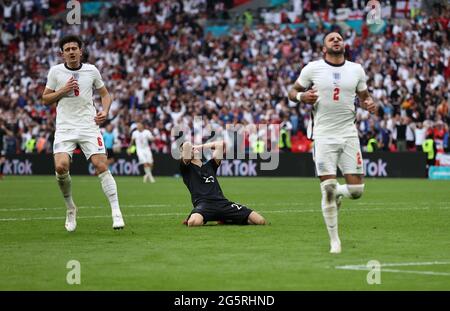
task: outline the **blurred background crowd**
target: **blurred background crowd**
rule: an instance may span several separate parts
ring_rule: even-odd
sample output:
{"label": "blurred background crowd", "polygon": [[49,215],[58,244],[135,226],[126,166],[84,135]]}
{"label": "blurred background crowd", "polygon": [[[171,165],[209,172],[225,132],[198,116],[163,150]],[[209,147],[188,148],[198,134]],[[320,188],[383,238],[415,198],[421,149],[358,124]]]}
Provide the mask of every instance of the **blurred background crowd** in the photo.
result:
{"label": "blurred background crowd", "polygon": [[[356,122],[363,150],[418,151],[427,137],[433,138],[439,151],[448,150],[450,54],[449,33],[450,9],[439,1],[427,11],[411,5],[400,17],[396,15],[397,1],[381,1],[382,7],[389,7],[388,17],[383,17],[383,30],[373,32],[365,22],[366,1],[274,1],[270,7],[239,9],[253,1],[210,1],[202,0],[156,1],[126,1],[92,2],[101,8],[96,15],[83,15],[79,26],[66,24],[64,1],[40,0],[0,0],[0,148],[6,154],[29,153],[51,153],[55,123],[55,106],[43,106],[41,99],[49,67],[62,62],[57,41],[65,34],[80,33],[85,43],[85,61],[97,65],[113,98],[108,121],[101,130],[114,134],[113,149],[127,150],[136,122],[143,122],[152,132],[155,138],[151,146],[154,152],[170,153],[174,139],[170,132],[176,127],[191,136],[196,134],[193,124],[195,116],[203,117],[203,126],[225,136],[223,129],[227,124],[280,124],[282,138],[278,144],[282,152],[309,152],[312,144],[304,137],[310,118],[311,106],[289,102],[287,94],[305,64],[322,56],[321,47],[323,36],[330,29],[339,30],[345,38],[347,58],[362,64],[366,71],[369,90],[379,107],[378,113],[372,115],[357,107]],[[258,139],[266,134],[256,129],[244,141],[246,150],[258,150]],[[342,22],[341,15],[350,13],[365,21],[358,31]],[[219,35],[209,31],[212,22],[227,26],[227,32]],[[100,107],[98,97],[94,103]]]}

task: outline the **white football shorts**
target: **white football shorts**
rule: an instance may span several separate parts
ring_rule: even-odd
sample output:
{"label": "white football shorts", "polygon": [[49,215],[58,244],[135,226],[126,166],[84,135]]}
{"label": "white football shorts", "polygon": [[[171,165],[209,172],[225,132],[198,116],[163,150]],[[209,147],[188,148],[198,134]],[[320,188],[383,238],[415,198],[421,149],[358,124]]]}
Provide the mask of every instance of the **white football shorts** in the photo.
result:
{"label": "white football shorts", "polygon": [[317,176],[332,175],[336,175],[338,166],[342,174],[363,174],[363,161],[360,146],[359,139],[355,136],[354,138],[332,139],[315,139],[314,142],[313,157],[315,164],[316,172]]}
{"label": "white football shorts", "polygon": [[147,164],[145,163],[153,164],[153,158],[152,153],[150,149],[145,149],[147,150],[137,150],[137,154],[139,162],[139,164]]}
{"label": "white football shorts", "polygon": [[74,152],[78,144],[79,145],[85,156],[88,161],[90,157],[95,154],[106,154],[106,151],[102,135],[99,129],[93,130],[57,130],[55,133],[55,137],[53,147],[53,154],[62,153],[68,153],[71,158]]}

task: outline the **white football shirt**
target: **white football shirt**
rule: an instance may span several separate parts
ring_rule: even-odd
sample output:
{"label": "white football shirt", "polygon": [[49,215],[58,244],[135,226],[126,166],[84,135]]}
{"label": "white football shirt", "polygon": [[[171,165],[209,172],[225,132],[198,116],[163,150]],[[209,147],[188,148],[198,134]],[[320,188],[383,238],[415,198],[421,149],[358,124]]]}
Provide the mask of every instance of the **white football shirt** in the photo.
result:
{"label": "white football shirt", "polygon": [[309,62],[302,70],[296,82],[305,88],[312,87],[317,90],[318,100],[314,105],[312,119],[309,124],[308,135],[309,139],[334,138],[343,138],[358,137],[358,133],[355,124],[355,101],[356,91],[363,91],[367,89],[365,72],[361,65],[350,61],[346,61],[341,65],[333,65],[323,60]]}
{"label": "white football shirt", "polygon": [[57,104],[56,129],[98,129],[98,125],[94,121],[96,111],[93,100],[93,90],[103,87],[104,83],[98,70],[94,65],[88,64],[82,64],[78,70],[74,70],[67,67],[63,64],[52,66],[48,74],[46,88],[56,91],[64,87],[67,82],[72,76],[78,81],[79,87],[79,95],[76,97],[73,91],[60,99]]}
{"label": "white football shirt", "polygon": [[148,151],[150,147],[149,146],[149,140],[153,140],[153,136],[151,133],[148,129],[144,129],[141,133],[139,130],[135,130],[132,135],[132,139],[134,139],[135,140],[137,152],[146,151]]}

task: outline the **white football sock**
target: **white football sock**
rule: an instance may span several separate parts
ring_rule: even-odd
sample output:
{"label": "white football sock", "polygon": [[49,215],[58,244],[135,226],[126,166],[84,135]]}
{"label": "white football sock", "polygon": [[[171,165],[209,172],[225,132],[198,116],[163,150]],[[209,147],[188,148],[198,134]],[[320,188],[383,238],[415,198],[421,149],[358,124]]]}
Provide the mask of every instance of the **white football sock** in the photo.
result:
{"label": "white football sock", "polygon": [[331,242],[339,242],[340,244],[338,233],[338,215],[336,203],[336,193],[337,179],[329,179],[324,181],[320,183],[322,195],[322,209],[324,220],[326,224],[329,235]]}
{"label": "white football sock", "polygon": [[108,199],[110,203],[112,214],[121,214],[120,210],[117,190],[117,186],[114,178],[109,170],[106,171],[98,175],[100,179],[103,191]]}
{"label": "white football sock", "polygon": [[340,185],[342,184],[337,183],[337,188],[336,195],[341,195],[346,198],[352,198],[352,197],[348,189],[347,184]]}
{"label": "white football sock", "polygon": [[151,178],[153,177],[152,175],[151,168],[149,167],[144,167],[145,174]]}
{"label": "white football sock", "polygon": [[352,185],[342,184],[344,185],[337,184],[337,190],[336,195],[341,195],[346,198],[355,199],[357,199],[361,197],[364,190],[364,184],[358,184]]}
{"label": "white football sock", "polygon": [[57,181],[61,192],[63,195],[67,209],[71,209],[75,207],[75,205],[73,201],[71,189],[71,177],[68,171],[67,173],[61,175],[56,172],[55,171]]}

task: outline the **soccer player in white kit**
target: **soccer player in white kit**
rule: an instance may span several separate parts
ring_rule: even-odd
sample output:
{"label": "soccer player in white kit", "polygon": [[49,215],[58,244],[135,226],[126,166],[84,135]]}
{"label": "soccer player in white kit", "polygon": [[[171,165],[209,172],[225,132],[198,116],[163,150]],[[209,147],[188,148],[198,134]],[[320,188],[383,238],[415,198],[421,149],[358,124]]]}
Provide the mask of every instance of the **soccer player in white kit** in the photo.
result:
{"label": "soccer player in white kit", "polygon": [[[82,51],[82,41],[78,36],[70,35],[61,39],[60,46],[64,63],[52,66],[48,74],[47,83],[42,98],[42,103],[49,105],[57,102],[56,130],[53,149],[57,182],[65,200],[67,209],[65,226],[67,231],[75,231],[77,208],[72,198],[71,179],[69,172],[71,158],[76,145],[80,146],[86,158],[91,161],[101,182],[103,191],[108,199],[112,210],[113,229],[121,229],[125,226],[119,205],[116,182],[108,168],[107,157],[102,135],[98,127],[106,120],[111,103],[111,98],[98,70],[94,65],[81,63]],[[100,93],[103,110],[97,113],[93,101],[93,88]]]}
{"label": "soccer player in white kit", "polygon": [[[329,253],[340,253],[342,248],[338,233],[338,209],[343,197],[354,199],[360,198],[364,190],[363,177],[363,161],[361,153],[357,129],[355,125],[355,96],[358,96],[362,108],[374,113],[377,108],[367,89],[365,72],[361,65],[356,63],[345,60],[344,54],[345,50],[342,36],[336,32],[331,32],[324,37],[324,45],[322,49],[324,55],[323,59],[308,63],[302,70],[299,77],[289,92],[289,99],[298,103],[302,102],[313,105],[311,122],[308,131],[309,138],[314,140],[314,150],[313,155],[317,174],[321,182],[322,203],[321,201],[323,216],[329,233],[331,249]],[[338,184],[336,176],[338,166],[346,180],[346,184],[342,185]]]}
{"label": "soccer player in white kit", "polygon": [[154,184],[155,180],[152,174],[153,162],[153,158],[151,150],[149,145],[149,141],[153,141],[154,139],[153,135],[148,129],[144,129],[143,123],[139,122],[138,121],[136,130],[132,134],[132,139],[130,145],[136,144],[136,152],[138,157],[139,163],[143,165],[145,174],[143,178],[144,183],[149,181]]}

